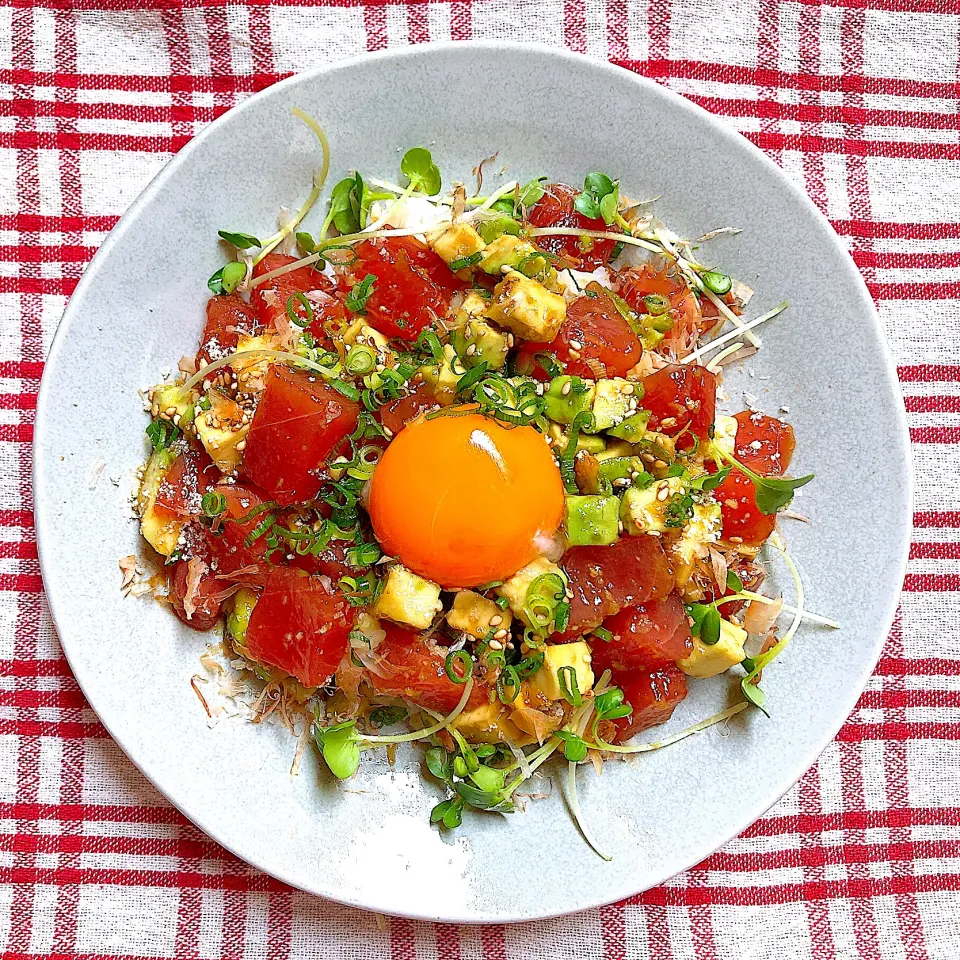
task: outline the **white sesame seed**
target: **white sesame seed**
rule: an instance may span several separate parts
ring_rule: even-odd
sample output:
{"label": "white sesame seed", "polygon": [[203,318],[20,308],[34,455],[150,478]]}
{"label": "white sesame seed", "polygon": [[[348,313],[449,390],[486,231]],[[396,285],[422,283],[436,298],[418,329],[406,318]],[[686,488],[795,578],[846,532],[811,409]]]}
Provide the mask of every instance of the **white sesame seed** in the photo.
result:
{"label": "white sesame seed", "polygon": [[499,651],[503,649],[503,643],[496,639],[489,640],[489,647],[494,650]]}
{"label": "white sesame seed", "polygon": [[563,385],[561,389],[561,394],[565,396],[569,395],[572,389],[572,382],[568,380]]}
{"label": "white sesame seed", "polygon": [[500,625],[503,621],[503,617],[498,614],[491,618],[489,622],[491,626],[496,626]]}
{"label": "white sesame seed", "polygon": [[494,635],[494,640],[503,640],[507,635],[507,629],[499,629]]}

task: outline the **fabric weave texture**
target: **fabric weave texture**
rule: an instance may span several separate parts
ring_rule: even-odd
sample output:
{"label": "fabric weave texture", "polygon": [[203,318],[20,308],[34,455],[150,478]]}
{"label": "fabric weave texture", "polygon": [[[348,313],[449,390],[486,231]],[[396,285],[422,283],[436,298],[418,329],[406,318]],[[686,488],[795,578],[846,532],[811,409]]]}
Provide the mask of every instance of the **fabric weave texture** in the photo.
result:
{"label": "fabric weave texture", "polygon": [[[960,498],[960,8],[956,0],[407,0],[330,0],[322,4],[204,0],[4,0],[0,5],[0,947],[6,956],[505,960],[565,957],[814,960],[954,960],[960,953]],[[153,175],[211,119],[289,73],[363,51],[441,40],[471,38],[526,40],[572,49],[646,75],[713,111],[767,152],[834,223],[870,288],[895,355],[910,422],[916,476],[915,533],[900,609],[875,674],[847,723],[814,768],[758,824],[686,874],[623,903],[558,920],[516,926],[460,927],[379,918],[295,892],[240,862],[205,837],[164,801],[121,754],[84,700],[61,654],[43,597],[32,516],[30,447],[37,391],[46,352],[67,299],[104,236]]]}

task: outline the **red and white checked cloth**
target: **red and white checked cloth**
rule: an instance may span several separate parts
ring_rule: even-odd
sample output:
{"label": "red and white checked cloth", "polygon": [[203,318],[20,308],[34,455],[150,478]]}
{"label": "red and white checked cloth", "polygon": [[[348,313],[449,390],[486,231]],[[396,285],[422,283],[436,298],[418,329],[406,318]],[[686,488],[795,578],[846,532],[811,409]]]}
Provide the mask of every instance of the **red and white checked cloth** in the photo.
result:
{"label": "red and white checked cloth", "polygon": [[[471,958],[640,957],[750,959],[960,958],[960,428],[960,5],[957,0],[496,0],[329,0],[321,6],[212,0],[0,0],[0,945],[8,956]],[[895,354],[909,412],[917,476],[916,531],[901,609],[876,673],[841,734],[796,788],[744,835],[680,878],[624,903],[570,918],[515,927],[462,928],[377,918],[294,892],[232,858],[173,811],[119,752],[82,698],[58,647],[41,590],[31,510],[30,445],[36,394],[47,348],[67,298],[98,244],[152,175],[202,127],[233,104],[289,73],[345,55],[396,45],[472,37],[538,40],[611,60],[661,82],[729,120],[806,188],[846,242],[871,288]]]}

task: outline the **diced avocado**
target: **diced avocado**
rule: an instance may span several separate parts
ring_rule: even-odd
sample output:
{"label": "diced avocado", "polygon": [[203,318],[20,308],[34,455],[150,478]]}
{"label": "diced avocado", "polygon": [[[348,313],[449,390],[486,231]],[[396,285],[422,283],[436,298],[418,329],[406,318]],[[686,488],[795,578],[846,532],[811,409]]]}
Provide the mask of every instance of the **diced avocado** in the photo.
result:
{"label": "diced avocado", "polygon": [[595,384],[576,376],[564,375],[552,378],[544,394],[545,403],[544,412],[549,419],[559,423],[570,424],[580,412],[588,411],[592,408],[596,391]]}
{"label": "diced avocado", "polygon": [[609,545],[617,541],[619,534],[619,519],[620,499],[615,496],[567,496],[565,500],[566,511],[565,522],[567,542],[569,546]]}
{"label": "diced avocado", "polygon": [[653,431],[647,431],[638,442],[643,453],[647,453],[668,464],[672,463],[676,458],[676,443],[675,438]]}
{"label": "diced avocado", "polygon": [[520,730],[509,717],[510,708],[497,701],[463,711],[451,726],[470,742],[487,743],[508,742],[520,747],[534,741],[532,737]]}
{"label": "diced avocado", "polygon": [[[563,667],[572,667],[575,673],[577,690],[582,695],[593,688],[594,676],[591,664],[592,656],[588,645],[584,640],[575,642],[549,645],[544,649],[544,664],[529,680],[530,691],[534,695],[538,694],[551,701],[556,701],[564,698],[559,672]],[[568,683],[568,690],[573,685]]]}
{"label": "diced avocado", "polygon": [[567,579],[565,574],[560,567],[541,556],[537,558],[519,571],[497,588],[497,593],[506,598],[512,613],[526,625],[531,626],[525,610],[527,599],[527,593],[531,583],[538,577],[544,574],[558,574],[566,584]]}
{"label": "diced avocado", "polygon": [[372,616],[383,617],[399,622],[407,624],[417,629],[426,629],[431,625],[437,613],[441,589],[439,585],[423,578],[398,563],[389,568],[386,579],[380,594],[371,612]]}
{"label": "diced avocado", "polygon": [[152,407],[158,412],[154,416],[162,414],[182,429],[193,422],[195,415],[193,400],[190,392],[183,390],[182,384],[163,384],[155,386],[151,392]]}
{"label": "diced avocado", "polygon": [[719,539],[722,523],[721,505],[713,500],[709,500],[693,505],[693,517],[686,522],[681,539],[674,545],[674,552],[683,564],[690,564],[700,552],[700,548]]}
{"label": "diced avocado", "polygon": [[682,480],[678,477],[672,477],[667,479],[655,482],[644,488],[630,487],[626,489],[622,499],[620,516],[626,531],[634,536],[654,532],[662,533],[668,529],[666,522],[666,513],[671,497],[682,490]]}
{"label": "diced avocado", "polygon": [[526,258],[537,255],[539,252],[533,244],[516,236],[505,234],[496,239],[486,247],[479,265],[489,275],[499,275],[505,266],[514,269]]}
{"label": "diced avocado", "polygon": [[628,487],[633,474],[644,472],[644,465],[638,456],[619,456],[617,457],[605,457],[600,460],[599,473],[600,478],[611,484],[615,484],[616,481],[626,481],[628,482],[616,484],[616,486]]}
{"label": "diced avocado", "polygon": [[473,258],[475,254],[482,253],[487,245],[472,225],[461,223],[450,226],[434,239],[430,241],[430,245],[436,254],[442,258],[449,266],[457,261]]}
{"label": "diced avocado", "polygon": [[211,401],[211,408],[205,412],[200,412],[195,421],[197,434],[208,454],[220,470],[226,474],[236,473],[241,461],[245,440],[251,424],[242,420],[242,410],[236,402],[216,391],[211,390],[206,394]]}
{"label": "diced avocado", "polygon": [[631,443],[636,443],[642,440],[646,434],[646,429],[650,415],[649,411],[639,410],[606,430],[611,435],[623,439]]}
{"label": "diced avocado", "polygon": [[470,368],[482,361],[486,361],[490,370],[500,369],[505,363],[509,349],[505,335],[496,329],[480,317],[475,317],[455,329],[453,335],[453,345],[465,367]]}
{"label": "diced avocado", "polygon": [[699,637],[693,637],[693,651],[689,656],[678,661],[677,665],[686,675],[699,678],[709,677],[722,673],[741,662],[744,657],[744,644],[747,638],[747,632],[742,628],[725,620],[720,620],[720,634],[718,642],[712,645],[705,645]]}
{"label": "diced avocado", "polygon": [[549,291],[542,284],[512,270],[495,288],[493,299],[484,314],[502,327],[506,328],[525,340],[546,343],[554,340],[566,316],[566,303],[562,297]]}
{"label": "diced avocado", "polygon": [[636,408],[635,396],[638,384],[621,378],[599,379],[596,384],[596,393],[593,404],[593,413],[595,421],[595,432],[611,430],[631,415],[631,403]]}
{"label": "diced avocado", "polygon": [[493,601],[473,591],[461,590],[456,593],[452,607],[447,616],[447,624],[454,629],[462,631],[478,639],[483,639],[491,633],[504,629],[509,630],[512,620],[512,615],[509,611],[503,610]]}
{"label": "diced avocado", "polygon": [[438,403],[445,406],[453,403],[456,397],[456,384],[465,371],[458,360],[455,349],[452,345],[448,344],[443,347],[444,361],[439,365],[434,363],[426,365],[420,368],[420,372],[426,385],[432,390]]}
{"label": "diced avocado", "polygon": [[243,645],[245,644],[247,630],[252,612],[258,598],[257,593],[249,588],[240,588],[232,599],[232,610],[227,619],[227,627],[231,637],[237,643]]}
{"label": "diced avocado", "polygon": [[713,440],[714,445],[730,456],[735,456],[735,446],[738,423],[735,417],[723,415],[718,415],[715,422]]}
{"label": "diced avocado", "polygon": [[[591,435],[579,432],[577,443],[577,452],[584,451],[596,455],[603,452],[605,448],[605,440],[600,435]],[[560,424],[550,423],[548,427],[548,435],[552,438],[555,452],[560,453],[564,452],[569,438],[568,433],[564,431]]]}
{"label": "diced avocado", "polygon": [[481,318],[487,306],[491,296],[488,291],[472,289],[467,292],[456,313],[455,324],[459,326],[469,322],[472,317]]}
{"label": "diced avocado", "polygon": [[155,508],[156,498],[162,483],[175,458],[175,453],[168,448],[153,452],[145,468],[137,498],[137,506],[140,517],[141,534],[160,555],[169,556],[174,552],[181,533],[186,523],[185,519],[159,514]]}
{"label": "diced avocado", "polygon": [[602,454],[598,454],[597,457],[600,461],[610,459],[634,456],[635,451],[632,445],[620,439],[608,439],[606,447]]}

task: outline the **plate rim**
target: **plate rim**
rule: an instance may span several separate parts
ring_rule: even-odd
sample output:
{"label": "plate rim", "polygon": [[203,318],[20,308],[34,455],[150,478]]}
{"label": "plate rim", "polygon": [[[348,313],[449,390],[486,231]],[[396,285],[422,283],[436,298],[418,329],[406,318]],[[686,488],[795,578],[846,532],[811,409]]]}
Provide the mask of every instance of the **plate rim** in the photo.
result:
{"label": "plate rim", "polygon": [[669,869],[639,890],[630,888],[587,898],[566,909],[557,911],[484,914],[482,908],[469,915],[438,916],[425,913],[384,910],[383,906],[357,897],[315,891],[274,869],[268,870],[249,859],[221,837],[214,820],[208,824],[184,810],[127,750],[123,739],[101,715],[88,694],[69,642],[64,643],[57,616],[61,588],[51,566],[54,549],[43,544],[55,538],[45,506],[44,448],[49,400],[57,370],[57,359],[89,287],[142,208],[148,204],[194,152],[216,135],[227,120],[261,99],[278,96],[318,76],[376,60],[425,58],[463,48],[536,56],[583,65],[622,79],[624,74],[654,97],[661,97],[705,122],[714,134],[739,149],[747,149],[825,228],[840,268],[855,280],[865,312],[869,315],[882,358],[884,381],[896,399],[896,423],[891,425],[891,438],[896,437],[903,447],[904,491],[902,506],[905,521],[897,549],[896,589],[885,602],[873,647],[852,684],[837,721],[826,724],[825,733],[795,765],[797,771],[785,788],[770,797],[761,810],[736,819],[736,827],[710,840],[709,849],[679,872],[684,872],[716,852],[760,819],[809,771],[846,722],[876,666],[893,625],[900,602],[912,536],[915,480],[908,423],[894,358],[874,302],[862,276],[832,225],[799,184],[790,179],[776,163],[728,122],[676,92],[617,63],[533,42],[488,40],[452,40],[362,53],[325,63],[282,79],[238,103],[205,127],[165,163],[122,214],[87,265],[60,318],[44,362],[35,415],[31,473],[38,558],[44,591],[60,648],[88,704],[122,752],[160,795],[191,823],[239,860],[295,889],[347,906],[422,921],[472,924],[517,923],[562,917],[611,904],[662,884],[679,873]]}

